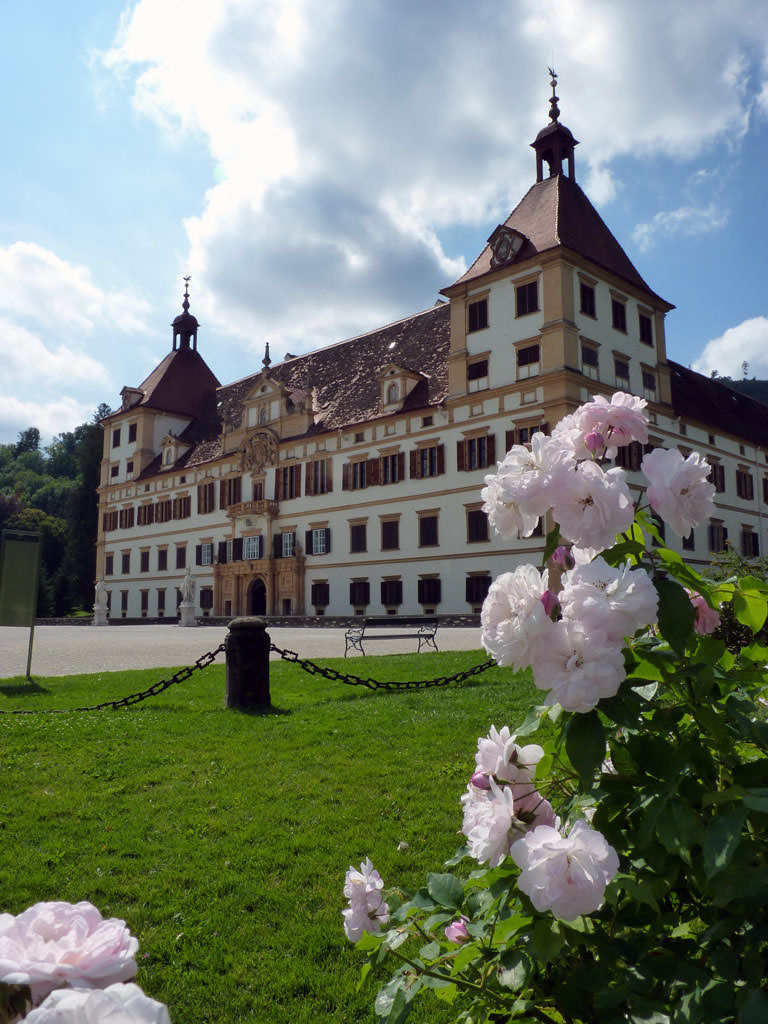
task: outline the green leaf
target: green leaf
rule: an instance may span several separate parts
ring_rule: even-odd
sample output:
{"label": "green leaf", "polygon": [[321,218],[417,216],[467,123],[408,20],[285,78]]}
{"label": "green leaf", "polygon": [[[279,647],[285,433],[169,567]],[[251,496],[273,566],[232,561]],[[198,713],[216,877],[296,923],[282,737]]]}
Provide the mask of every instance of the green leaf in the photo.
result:
{"label": "green leaf", "polygon": [[360,978],[357,987],[357,991],[360,991],[364,985],[366,979],[372,968],[372,963],[369,961],[362,966],[360,974]]}
{"label": "green leaf", "polygon": [[430,895],[439,905],[451,909],[457,909],[461,906],[464,896],[463,884],[453,874],[446,874],[430,873],[427,878],[427,889]]}
{"label": "green leaf", "polygon": [[606,739],[604,727],[597,712],[593,710],[586,714],[573,714],[566,725],[566,750],[571,763],[584,782],[590,782],[605,758],[606,750]]}
{"label": "green leaf", "polygon": [[545,566],[560,543],[560,535],[559,526],[556,524],[554,528],[547,534],[543,559],[543,563]]}
{"label": "green leaf", "polygon": [[741,840],[741,829],[747,813],[746,808],[740,808],[727,814],[719,815],[711,820],[707,825],[703,841],[704,865],[707,878],[711,878],[728,867]]}
{"label": "green leaf", "polygon": [[765,622],[768,611],[768,602],[762,597],[753,593],[739,591],[734,594],[733,603],[734,612],[738,621],[749,628],[754,633],[758,632]]}
{"label": "green leaf", "polygon": [[528,960],[518,951],[513,951],[503,959],[501,968],[498,974],[498,980],[502,987],[517,991],[521,989],[527,982],[530,972],[530,966]]}
{"label": "green leaf", "polygon": [[659,596],[658,622],[660,631],[672,648],[680,654],[684,654],[687,644],[693,633],[695,614],[695,610],[686,592],[681,585],[671,579],[655,579],[654,583]]}
{"label": "green leaf", "polygon": [[758,789],[750,788],[745,791],[744,800],[745,807],[759,812],[768,813],[768,789],[762,788]]}
{"label": "green leaf", "polygon": [[[442,986],[435,989],[435,993],[436,997],[452,1005],[458,993],[457,986],[451,983],[444,987]],[[427,983],[425,978],[425,984]]]}
{"label": "green leaf", "polygon": [[537,957],[543,965],[557,957],[564,943],[564,937],[559,933],[558,924],[554,919],[541,919],[534,925],[533,934],[533,947]]}
{"label": "green leaf", "polygon": [[768,1017],[768,996],[765,992],[754,989],[748,992],[740,1008],[736,1019],[738,1024],[764,1024]]}

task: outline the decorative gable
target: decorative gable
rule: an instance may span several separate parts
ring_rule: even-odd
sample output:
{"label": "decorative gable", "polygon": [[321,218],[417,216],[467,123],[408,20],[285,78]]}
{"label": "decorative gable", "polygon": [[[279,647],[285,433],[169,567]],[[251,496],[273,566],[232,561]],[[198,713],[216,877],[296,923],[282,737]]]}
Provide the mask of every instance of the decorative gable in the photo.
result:
{"label": "decorative gable", "polygon": [[183,455],[185,455],[193,446],[189,443],[183,441],[170,430],[162,439],[160,443],[161,449],[161,463],[163,468],[169,468],[175,465]]}
{"label": "decorative gable", "polygon": [[378,377],[380,391],[379,406],[381,412],[393,412],[399,410],[407,396],[422,379],[422,375],[403,368],[391,362],[383,368]]}
{"label": "decorative gable", "polygon": [[498,225],[489,238],[488,242],[492,251],[490,266],[494,268],[512,262],[516,257],[527,240],[526,236],[520,232],[506,225]]}

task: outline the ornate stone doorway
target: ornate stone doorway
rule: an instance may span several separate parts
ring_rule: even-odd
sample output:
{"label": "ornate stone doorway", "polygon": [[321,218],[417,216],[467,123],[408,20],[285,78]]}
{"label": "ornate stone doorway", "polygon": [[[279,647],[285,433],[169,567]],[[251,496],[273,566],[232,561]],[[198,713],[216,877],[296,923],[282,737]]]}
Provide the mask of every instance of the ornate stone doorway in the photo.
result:
{"label": "ornate stone doorway", "polygon": [[266,585],[262,579],[256,578],[249,587],[247,597],[248,615],[263,616],[267,614],[267,596]]}

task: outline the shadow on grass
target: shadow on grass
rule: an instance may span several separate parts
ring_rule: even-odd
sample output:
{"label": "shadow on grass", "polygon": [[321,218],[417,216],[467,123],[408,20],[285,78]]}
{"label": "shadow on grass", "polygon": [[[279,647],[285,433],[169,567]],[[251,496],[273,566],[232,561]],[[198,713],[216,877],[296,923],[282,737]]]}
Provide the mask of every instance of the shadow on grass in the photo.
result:
{"label": "shadow on grass", "polygon": [[0,685],[0,693],[7,696],[23,696],[46,695],[51,693],[51,691],[41,686],[32,679],[16,683],[11,683]]}
{"label": "shadow on grass", "polygon": [[271,717],[291,715],[295,712],[290,709],[278,707],[270,704],[248,708],[233,708],[227,707],[223,709],[234,714],[241,715],[247,717]]}

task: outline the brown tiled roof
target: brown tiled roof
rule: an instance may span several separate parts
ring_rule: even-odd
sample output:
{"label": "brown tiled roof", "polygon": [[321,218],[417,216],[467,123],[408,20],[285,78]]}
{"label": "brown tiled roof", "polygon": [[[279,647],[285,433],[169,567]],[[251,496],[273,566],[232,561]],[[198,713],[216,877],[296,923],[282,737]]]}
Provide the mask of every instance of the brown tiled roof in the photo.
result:
{"label": "brown tiled roof", "polygon": [[140,404],[172,413],[194,417],[199,416],[201,406],[220,385],[218,380],[198,352],[190,348],[178,348],[168,354],[138,388],[145,393]]}
{"label": "brown tiled roof", "polygon": [[[650,289],[578,184],[564,174],[558,174],[533,185],[504,224],[524,235],[528,238],[512,263],[518,263],[559,246],[564,246],[578,253],[598,266],[650,294],[668,309],[674,308]],[[491,270],[491,248],[488,244],[475,262],[454,284],[464,284],[482,276]]]}
{"label": "brown tiled roof", "polygon": [[[448,391],[447,360],[450,342],[450,313],[448,303],[441,303],[430,309],[357,337],[289,359],[269,367],[269,376],[291,392],[306,393],[319,411],[317,421],[308,431],[312,434],[363,423],[382,415],[379,408],[380,390],[378,375],[386,366],[393,364],[420,375],[420,379],[400,408],[415,410],[437,405],[445,399]],[[241,421],[243,404],[259,377],[258,373],[217,389],[218,410],[198,419],[182,436],[182,440],[195,440],[195,447],[184,460],[186,465],[198,464],[218,457],[221,453],[219,434],[222,419],[229,419],[236,427]]]}
{"label": "brown tiled roof", "polygon": [[686,420],[700,423],[713,433],[717,431],[733,435],[750,441],[756,445],[768,448],[768,406],[735,390],[719,380],[709,378],[670,360],[672,404],[676,415]]}

